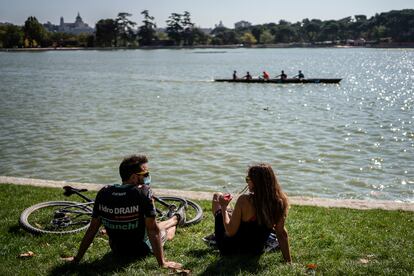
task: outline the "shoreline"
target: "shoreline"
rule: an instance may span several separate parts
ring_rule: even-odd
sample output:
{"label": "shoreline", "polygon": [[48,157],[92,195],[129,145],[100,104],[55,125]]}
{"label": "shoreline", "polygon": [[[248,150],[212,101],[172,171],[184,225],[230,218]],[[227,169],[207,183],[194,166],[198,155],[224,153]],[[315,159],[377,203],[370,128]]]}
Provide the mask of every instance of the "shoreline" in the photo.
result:
{"label": "shoreline", "polygon": [[[332,208],[345,208],[363,210],[375,209],[390,210],[398,210],[414,212],[414,203],[408,203],[385,200],[368,200],[346,199],[333,199],[312,197],[290,196],[289,201],[291,205],[314,206]],[[97,191],[102,188],[105,184],[85,183],[60,181],[26,178],[4,176],[0,176],[0,184],[7,184],[54,188],[61,188],[64,186],[69,185],[76,188],[85,188],[91,191]],[[154,188],[153,190],[156,195],[181,196],[195,200],[211,200],[213,194],[212,192],[192,191],[188,191],[169,189]]]}
{"label": "shoreline", "polygon": [[89,51],[93,50],[102,51],[127,50],[155,50],[162,49],[169,50],[192,49],[277,49],[300,48],[314,49],[327,48],[347,49],[350,48],[373,49],[414,49],[414,42],[409,43],[387,43],[363,46],[339,45],[306,45],[298,43],[291,43],[293,44],[285,43],[276,44],[256,45],[247,46],[241,45],[205,45],[183,46],[154,46],[120,47],[56,47],[34,48],[0,48],[0,52],[31,52],[54,51]]}

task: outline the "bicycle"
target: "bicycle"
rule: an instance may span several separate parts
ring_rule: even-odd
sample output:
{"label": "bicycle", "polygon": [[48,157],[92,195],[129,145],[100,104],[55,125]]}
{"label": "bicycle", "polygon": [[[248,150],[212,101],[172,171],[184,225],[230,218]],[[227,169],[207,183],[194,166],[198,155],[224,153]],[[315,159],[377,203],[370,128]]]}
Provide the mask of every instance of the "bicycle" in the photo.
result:
{"label": "bicycle", "polygon": [[[79,232],[88,228],[90,224],[94,201],[82,193],[87,191],[87,189],[77,189],[70,186],[64,186],[64,195],[68,197],[75,194],[82,198],[86,202],[62,201],[51,201],[39,203],[29,207],[22,212],[19,219],[19,224],[27,231],[34,234],[70,234]],[[179,197],[165,196],[155,197],[157,216],[157,220],[164,220],[168,218],[181,206],[186,205],[186,221],[183,226],[195,224],[201,221],[203,214],[202,209],[196,202]]]}

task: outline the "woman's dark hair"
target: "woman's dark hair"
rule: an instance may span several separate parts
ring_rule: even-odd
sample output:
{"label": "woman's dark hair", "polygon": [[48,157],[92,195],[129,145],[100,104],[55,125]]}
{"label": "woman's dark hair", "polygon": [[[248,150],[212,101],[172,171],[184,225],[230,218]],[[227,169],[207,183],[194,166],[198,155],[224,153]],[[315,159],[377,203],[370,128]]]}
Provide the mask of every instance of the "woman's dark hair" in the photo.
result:
{"label": "woman's dark hair", "polygon": [[124,159],[121,163],[119,169],[119,171],[122,181],[126,181],[130,178],[132,174],[141,172],[141,165],[147,163],[148,163],[148,158],[144,155],[132,155],[125,158]]}
{"label": "woman's dark hair", "polygon": [[253,184],[253,202],[256,210],[258,223],[262,225],[266,225],[267,227],[271,228],[283,218],[287,218],[288,208],[288,199],[286,194],[282,190],[280,185],[270,164],[263,163],[251,166],[248,170],[248,175]]}

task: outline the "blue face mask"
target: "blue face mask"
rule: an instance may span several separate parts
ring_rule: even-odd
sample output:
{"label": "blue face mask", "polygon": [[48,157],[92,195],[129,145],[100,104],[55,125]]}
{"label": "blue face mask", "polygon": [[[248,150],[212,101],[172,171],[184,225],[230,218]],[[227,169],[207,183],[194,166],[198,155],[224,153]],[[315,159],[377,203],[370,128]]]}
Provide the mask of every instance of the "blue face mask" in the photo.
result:
{"label": "blue face mask", "polygon": [[151,176],[150,175],[148,176],[143,178],[143,184],[146,185],[150,185],[151,183]]}

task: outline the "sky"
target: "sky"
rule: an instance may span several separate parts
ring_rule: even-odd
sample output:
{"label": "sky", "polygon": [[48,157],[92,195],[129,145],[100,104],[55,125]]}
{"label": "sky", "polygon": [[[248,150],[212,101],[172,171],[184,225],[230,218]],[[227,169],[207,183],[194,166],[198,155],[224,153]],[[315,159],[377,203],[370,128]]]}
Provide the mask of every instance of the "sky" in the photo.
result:
{"label": "sky", "polygon": [[193,22],[199,27],[212,28],[221,21],[226,27],[233,28],[235,22],[242,20],[248,21],[253,24],[276,23],[281,19],[293,22],[300,21],[305,18],[326,20],[331,19],[338,19],[359,14],[363,14],[371,17],[377,13],[386,12],[391,10],[414,9],[414,0],[289,0],[262,0],[258,1],[250,0],[140,0],[72,0],[68,1],[58,0],[0,0],[0,22],[7,22],[22,26],[27,17],[34,16],[42,23],[49,21],[58,25],[62,15],[66,23],[74,22],[78,11],[85,22],[93,28],[98,19],[115,18],[119,12],[127,12],[132,14],[131,20],[139,24],[142,20],[141,11],[147,9],[151,15],[155,17],[155,21],[158,27],[165,27],[165,22],[173,12],[180,13],[189,11]]}

